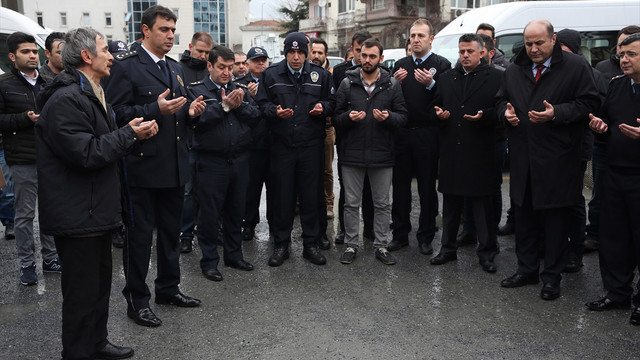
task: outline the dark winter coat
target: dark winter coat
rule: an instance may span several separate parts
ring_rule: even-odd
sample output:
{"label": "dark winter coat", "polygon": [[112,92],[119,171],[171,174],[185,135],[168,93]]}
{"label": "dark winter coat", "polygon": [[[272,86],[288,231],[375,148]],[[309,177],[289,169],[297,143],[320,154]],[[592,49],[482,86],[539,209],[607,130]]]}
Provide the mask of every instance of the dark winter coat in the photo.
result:
{"label": "dark winter coat", "polygon": [[[588,114],[594,112],[599,107],[600,103],[591,68],[582,57],[562,51],[560,45],[556,43],[552,55],[550,67],[543,73],[538,82],[535,82],[532,70],[532,62],[525,51],[520,52],[511,66],[505,72],[499,94],[498,112],[500,119],[506,123],[509,139],[511,166],[511,198],[517,205],[522,206],[528,179],[530,177],[533,206],[535,210],[571,206],[576,204],[581,193],[583,181],[581,165],[581,146],[585,123],[589,121]],[[544,111],[544,99],[554,107],[555,119],[544,123],[535,124],[529,121],[528,111]],[[520,122],[517,126],[510,125],[504,116],[508,101],[513,105]]]}
{"label": "dark winter coat", "polygon": [[[267,123],[266,119],[261,116],[261,118],[257,125],[252,129],[252,135],[253,141],[251,145],[251,149],[256,149],[264,150],[269,148],[270,140],[270,135],[267,127]],[[257,82],[250,73],[246,74],[246,75],[234,80],[235,85],[243,88],[248,89],[248,84]]]}
{"label": "dark winter coat", "polygon": [[[33,129],[35,124],[27,115],[29,111],[40,112],[36,102],[36,95],[35,88],[27,80],[23,78],[19,71],[14,67],[8,72],[0,75],[0,130],[2,133],[5,155],[5,159],[8,165],[19,165],[34,164],[36,160],[35,138]],[[36,85],[39,88],[45,84],[45,80],[39,75]]]}
{"label": "dark winter coat", "polygon": [[200,81],[209,75],[207,67],[207,61],[202,60],[192,57],[189,50],[185,50],[181,55],[179,63],[183,69],[184,75],[184,81],[185,85]]}
{"label": "dark winter coat", "polygon": [[[367,167],[392,167],[395,162],[395,130],[406,125],[407,115],[404,99],[400,85],[387,70],[380,68],[380,79],[370,96],[363,86],[360,75],[361,67],[346,71],[346,77],[341,83],[336,96],[336,112],[333,118],[333,123],[341,140],[341,145],[339,149],[338,160],[340,165]],[[373,109],[389,111],[389,117],[383,122],[377,121],[373,116]],[[349,116],[350,111],[366,111],[366,117],[358,122],[352,121]]]}
{"label": "dark winter coat", "polygon": [[[198,117],[194,119],[194,147],[199,153],[206,152],[230,159],[234,159],[248,150],[252,142],[251,131],[262,117],[259,109],[246,89],[244,89],[244,99],[240,106],[227,112],[224,111],[222,105],[221,92],[208,76],[203,81],[191,84],[188,88],[189,99],[193,100],[202,95],[207,105],[204,112]],[[227,94],[239,88],[231,81],[225,90]]]}
{"label": "dark winter coat", "polygon": [[[461,196],[491,196],[495,191],[495,129],[498,122],[495,106],[495,96],[498,92],[503,72],[483,62],[470,73],[466,74],[461,64],[440,76],[434,105],[450,112],[450,118],[441,121],[440,136],[440,158],[438,190],[442,193]],[[466,120],[462,117],[466,114],[475,116],[480,109],[484,112],[479,121]]]}
{"label": "dark winter coat", "polygon": [[106,110],[95,95],[87,78],[77,70],[72,73],[65,71],[57,76],[53,83],[40,94],[39,100],[46,103],[36,124],[35,133],[37,141],[38,197],[40,228],[43,233],[55,236],[78,236],[108,231],[120,227],[122,223],[121,208],[121,179],[119,169],[119,164],[126,152],[135,143],[135,134],[131,126],[117,127],[113,112],[108,105]]}

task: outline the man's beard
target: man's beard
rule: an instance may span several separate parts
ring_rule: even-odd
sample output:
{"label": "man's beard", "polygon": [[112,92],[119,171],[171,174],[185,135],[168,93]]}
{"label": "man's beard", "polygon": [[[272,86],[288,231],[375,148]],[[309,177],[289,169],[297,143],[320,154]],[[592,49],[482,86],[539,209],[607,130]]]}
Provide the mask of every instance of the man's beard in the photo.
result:
{"label": "man's beard", "polygon": [[374,72],[378,69],[378,65],[373,66],[370,70],[367,70],[363,65],[362,69],[365,73],[369,74],[376,73]]}

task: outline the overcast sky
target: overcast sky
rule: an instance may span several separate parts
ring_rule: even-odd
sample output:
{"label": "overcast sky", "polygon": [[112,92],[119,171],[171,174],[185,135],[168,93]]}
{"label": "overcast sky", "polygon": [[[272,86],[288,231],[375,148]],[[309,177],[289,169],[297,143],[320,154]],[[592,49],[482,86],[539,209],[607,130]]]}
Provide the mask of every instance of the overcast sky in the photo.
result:
{"label": "overcast sky", "polygon": [[274,19],[276,20],[280,18],[280,15],[277,10],[282,4],[288,4],[291,0],[250,0],[250,11],[253,21],[261,20],[261,13],[264,1],[264,19]]}

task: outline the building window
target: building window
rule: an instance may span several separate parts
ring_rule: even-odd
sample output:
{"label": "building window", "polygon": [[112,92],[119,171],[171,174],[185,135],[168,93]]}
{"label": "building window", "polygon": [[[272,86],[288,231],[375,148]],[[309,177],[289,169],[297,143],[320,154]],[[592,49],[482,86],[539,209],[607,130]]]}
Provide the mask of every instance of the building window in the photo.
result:
{"label": "building window", "polygon": [[61,26],[67,26],[67,16],[66,12],[61,12],[60,15],[60,22]]}
{"label": "building window", "polygon": [[377,10],[384,9],[385,7],[385,0],[373,0],[372,3],[372,10]]}
{"label": "building window", "polygon": [[111,13],[105,13],[105,24],[107,27],[111,27],[112,25],[112,20]]}
{"label": "building window", "polygon": [[148,8],[153,5],[157,5],[157,0],[127,0],[127,5],[128,13],[131,14],[128,21],[128,41],[133,42],[139,40],[143,38],[141,27],[141,21],[142,13]]}
{"label": "building window", "polygon": [[174,46],[179,46],[180,44],[180,34],[174,34]]}
{"label": "building window", "polygon": [[217,44],[226,46],[227,37],[226,36],[226,19],[225,2],[223,1],[211,0],[193,0],[194,12],[194,32],[203,31],[209,33]]}
{"label": "building window", "polygon": [[179,20],[180,19],[179,12],[179,8],[173,8],[171,9],[174,14],[175,14],[177,19]]}
{"label": "building window", "polygon": [[83,13],[82,20],[83,18],[83,26],[88,27],[90,27],[90,14],[88,13]]}
{"label": "building window", "polygon": [[43,22],[43,16],[42,12],[37,12],[36,15],[37,22],[40,26],[44,27]]}
{"label": "building window", "polygon": [[339,13],[342,13],[351,11],[355,10],[355,0],[339,0]]}
{"label": "building window", "polygon": [[316,6],[314,7],[315,11],[314,12],[315,18],[320,19],[324,19],[326,15],[326,8],[323,6]]}
{"label": "building window", "polygon": [[113,36],[111,35],[106,35],[106,39],[107,43],[113,40]]}

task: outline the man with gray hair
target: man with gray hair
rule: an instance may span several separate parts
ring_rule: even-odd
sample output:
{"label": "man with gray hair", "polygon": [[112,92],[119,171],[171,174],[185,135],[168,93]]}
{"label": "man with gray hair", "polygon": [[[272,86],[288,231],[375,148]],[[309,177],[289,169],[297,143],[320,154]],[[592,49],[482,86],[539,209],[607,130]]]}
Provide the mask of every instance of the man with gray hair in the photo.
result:
{"label": "man with gray hair", "polygon": [[36,136],[40,225],[41,232],[53,236],[60,256],[65,264],[61,287],[63,296],[62,313],[62,358],[67,359],[123,359],[133,356],[133,349],[111,344],[107,338],[107,323],[112,274],[111,241],[112,233],[122,226],[121,193],[119,162],[133,145],[156,134],[158,130],[155,120],[143,122],[143,117],[135,118],[122,128],[117,127],[111,106],[105,102],[104,92],[100,84],[102,78],[109,76],[113,58],[102,35],[89,27],[69,31],[65,37],[65,44],[61,56],[64,69],[47,88],[40,92],[38,99],[42,112],[35,129]]}

